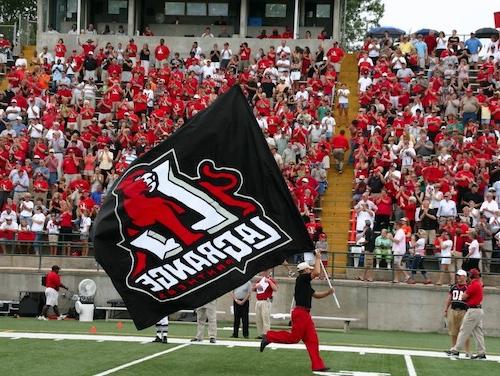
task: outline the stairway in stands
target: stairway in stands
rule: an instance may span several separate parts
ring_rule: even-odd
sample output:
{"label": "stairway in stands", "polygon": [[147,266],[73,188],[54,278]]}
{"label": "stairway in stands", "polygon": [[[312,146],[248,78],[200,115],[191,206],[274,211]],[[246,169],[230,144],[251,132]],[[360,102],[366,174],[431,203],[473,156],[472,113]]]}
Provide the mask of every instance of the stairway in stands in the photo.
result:
{"label": "stairway in stands", "polygon": [[[324,230],[328,237],[329,248],[331,252],[341,254],[333,256],[334,266],[334,275],[340,277],[345,275],[347,259],[347,255],[341,253],[348,252],[348,240],[350,227],[352,191],[353,187],[353,170],[352,166],[346,163],[343,174],[339,175],[336,171],[333,162],[328,175],[329,187],[322,200],[322,209],[321,220]],[[346,135],[349,136],[348,127],[351,121],[356,115],[358,111],[357,80],[358,80],[357,61],[355,54],[347,54],[342,63],[342,67],[339,82],[346,83],[350,91],[349,104],[349,116],[348,121],[339,122],[337,109],[335,109],[335,116],[337,123],[336,133],[341,129],[346,129]],[[346,154],[346,161],[347,163],[348,154]],[[329,263],[331,266],[332,259]]]}
{"label": "stairway in stands", "polygon": [[[22,51],[29,64],[30,64],[36,50],[36,46],[34,45],[23,45],[22,47]],[[8,83],[7,79],[2,75],[0,75],[0,91],[3,90],[7,89]],[[31,70],[31,65],[27,68]]]}

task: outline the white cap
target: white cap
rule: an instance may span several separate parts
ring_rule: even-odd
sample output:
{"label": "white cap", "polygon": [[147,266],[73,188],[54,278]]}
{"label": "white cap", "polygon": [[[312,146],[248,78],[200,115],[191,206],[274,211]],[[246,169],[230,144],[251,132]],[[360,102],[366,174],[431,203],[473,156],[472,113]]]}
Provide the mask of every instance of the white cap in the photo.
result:
{"label": "white cap", "polygon": [[309,265],[310,264],[306,262],[302,262],[297,265],[297,271],[303,271],[307,269],[312,269],[314,268]]}
{"label": "white cap", "polygon": [[459,269],[458,271],[457,269],[456,275],[461,276],[467,276],[467,272],[465,270],[461,269]]}

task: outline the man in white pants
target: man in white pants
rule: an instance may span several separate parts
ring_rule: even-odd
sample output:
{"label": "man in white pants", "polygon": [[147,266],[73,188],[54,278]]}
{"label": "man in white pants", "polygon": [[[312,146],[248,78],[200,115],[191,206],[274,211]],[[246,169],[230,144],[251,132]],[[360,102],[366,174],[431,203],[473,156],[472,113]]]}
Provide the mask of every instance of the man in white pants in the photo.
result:
{"label": "man in white pants", "polygon": [[155,343],[168,343],[168,330],[169,320],[168,315],[162,319],[158,322],[156,324],[156,336],[154,340],[152,341]]}
{"label": "man in white pants", "polygon": [[190,342],[200,342],[203,340],[205,327],[208,318],[208,334],[210,343],[216,343],[217,328],[216,307],[216,301],[214,300],[200,307],[195,310],[197,315],[197,332],[196,336]]}
{"label": "man in white pants", "polygon": [[53,265],[50,272],[45,276],[45,284],[46,288],[45,290],[46,302],[42,310],[42,314],[37,318],[40,320],[47,320],[48,312],[49,308],[52,307],[54,312],[57,316],[59,321],[64,318],[60,315],[58,308],[58,304],[59,288],[69,289],[64,285],[63,285],[59,276],[60,267],[57,265]]}
{"label": "man in white pants", "polygon": [[256,303],[255,308],[257,332],[257,339],[262,339],[262,336],[270,330],[270,315],[273,292],[277,291],[277,283],[270,277],[270,273],[268,270],[260,273],[260,280],[252,286],[252,291],[256,291]]}

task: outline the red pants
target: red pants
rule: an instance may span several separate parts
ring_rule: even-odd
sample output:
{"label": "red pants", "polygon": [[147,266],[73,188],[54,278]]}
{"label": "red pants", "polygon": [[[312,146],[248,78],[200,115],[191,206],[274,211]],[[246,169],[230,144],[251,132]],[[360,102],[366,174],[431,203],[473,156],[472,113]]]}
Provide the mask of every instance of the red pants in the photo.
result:
{"label": "red pants", "polygon": [[311,360],[312,370],[319,370],[325,368],[324,363],[319,354],[319,343],[317,333],[309,311],[299,307],[296,307],[291,313],[292,325],[291,332],[285,331],[268,331],[266,334],[267,340],[270,342],[288,344],[295,344],[302,340],[306,347]]}

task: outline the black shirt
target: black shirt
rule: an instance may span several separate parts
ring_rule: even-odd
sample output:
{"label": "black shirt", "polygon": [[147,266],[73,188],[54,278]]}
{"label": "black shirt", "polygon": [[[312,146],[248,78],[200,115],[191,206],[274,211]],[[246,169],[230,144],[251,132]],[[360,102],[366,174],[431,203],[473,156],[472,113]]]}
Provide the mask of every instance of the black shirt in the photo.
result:
{"label": "black shirt", "polygon": [[[421,220],[420,228],[424,230],[436,230],[440,227],[439,226],[437,219],[432,219],[425,215]],[[428,214],[433,216],[437,218],[437,209],[428,209]],[[420,213],[421,216],[423,213],[423,209]]]}
{"label": "black shirt", "polygon": [[365,241],[366,239],[365,247],[365,251],[369,253],[373,253],[375,248],[375,237],[373,232],[371,228],[367,228],[364,233]]}
{"label": "black shirt", "polygon": [[296,306],[306,307],[307,308],[311,308],[311,304],[312,298],[314,291],[311,286],[311,273],[305,274],[299,274],[296,280],[295,291],[295,295],[294,293],[295,298]]}
{"label": "black shirt", "polygon": [[484,196],[478,192],[474,193],[473,192],[468,190],[463,194],[462,199],[464,201],[467,203],[470,201],[472,201],[476,204],[481,204],[484,200]]}
{"label": "black shirt", "polygon": [[467,285],[462,285],[454,284],[450,289],[450,293],[452,301],[451,302],[451,308],[453,309],[466,310],[468,306],[467,305],[462,299],[463,294],[464,294],[467,288]]}

